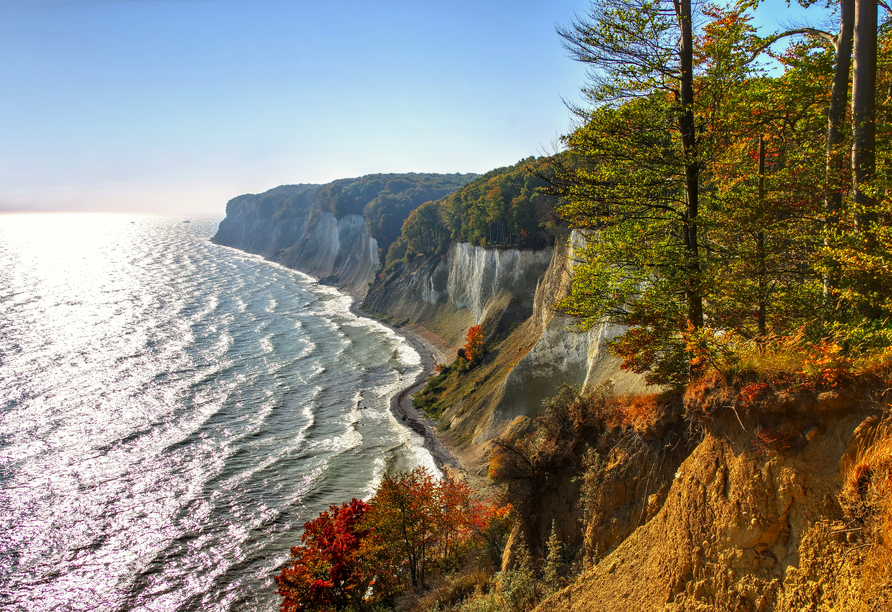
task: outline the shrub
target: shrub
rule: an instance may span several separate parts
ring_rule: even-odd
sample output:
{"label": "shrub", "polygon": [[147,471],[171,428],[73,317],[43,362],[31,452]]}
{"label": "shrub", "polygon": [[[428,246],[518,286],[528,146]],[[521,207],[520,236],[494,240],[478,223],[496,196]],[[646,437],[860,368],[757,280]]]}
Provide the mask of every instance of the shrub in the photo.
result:
{"label": "shrub", "polygon": [[282,612],[366,609],[371,605],[390,602],[400,594],[417,587],[424,587],[431,579],[448,571],[455,571],[468,554],[477,551],[485,567],[490,556],[499,555],[489,549],[501,546],[506,529],[504,523],[509,510],[476,500],[469,486],[446,475],[437,480],[422,467],[410,472],[386,476],[369,503],[355,500],[341,506],[333,506],[314,520],[306,523],[301,545],[292,549],[292,562],[276,579],[279,594],[283,597]]}
{"label": "shrub", "polygon": [[282,612],[338,610],[360,605],[374,579],[374,574],[363,558],[362,549],[369,532],[360,524],[371,506],[364,502],[354,499],[340,506],[332,505],[329,511],[324,511],[316,519],[305,524],[301,545],[291,549],[292,562],[275,579],[279,595],[283,597],[281,608]]}
{"label": "shrub", "polygon": [[483,355],[483,331],[482,326],[477,325],[470,328],[467,333],[466,340],[462,355],[469,363],[476,364],[481,360]]}

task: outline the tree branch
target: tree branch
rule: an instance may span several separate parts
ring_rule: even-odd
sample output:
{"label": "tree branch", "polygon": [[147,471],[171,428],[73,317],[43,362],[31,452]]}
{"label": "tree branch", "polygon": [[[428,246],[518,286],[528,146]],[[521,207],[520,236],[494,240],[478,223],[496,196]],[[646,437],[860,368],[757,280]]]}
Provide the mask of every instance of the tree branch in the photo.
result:
{"label": "tree branch", "polygon": [[748,64],[755,60],[760,54],[773,44],[783,38],[796,35],[810,34],[822,37],[833,45],[836,50],[838,47],[837,36],[825,31],[809,27],[804,27],[785,31],[769,37],[760,45],[753,52],[749,59],[743,63]]}

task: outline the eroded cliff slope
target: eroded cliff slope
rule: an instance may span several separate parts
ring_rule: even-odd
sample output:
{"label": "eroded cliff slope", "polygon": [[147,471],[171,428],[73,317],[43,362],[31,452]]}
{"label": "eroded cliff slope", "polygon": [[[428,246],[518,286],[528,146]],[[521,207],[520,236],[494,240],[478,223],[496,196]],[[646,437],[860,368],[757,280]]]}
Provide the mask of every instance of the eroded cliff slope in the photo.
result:
{"label": "eroded cliff slope", "polygon": [[559,237],[554,246],[539,250],[489,249],[455,242],[445,255],[424,259],[420,257],[394,268],[376,283],[362,305],[367,311],[434,333],[454,349],[463,345],[467,331],[473,324],[484,326],[487,353],[482,363],[464,374],[451,376],[448,381],[433,380],[429,393],[437,395],[437,414],[443,427],[442,435],[451,443],[468,449],[465,459],[473,466],[486,462],[489,441],[505,432],[515,417],[537,415],[542,409],[543,400],[554,395],[562,385],[597,385],[609,378],[621,393],[646,389],[640,376],[620,370],[619,360],[607,353],[604,341],[619,330],[605,325],[584,334],[570,331],[571,319],[554,312],[553,304],[569,290],[573,251],[570,236]]}
{"label": "eroded cliff slope", "polygon": [[[892,604],[892,519],[888,497],[892,492],[892,437],[888,418],[883,421],[883,390],[857,384],[845,389],[815,392],[792,389],[769,390],[756,402],[742,401],[739,391],[715,384],[688,391],[685,401],[688,418],[702,427],[702,438],[678,468],[663,494],[654,494],[638,518],[639,525],[619,543],[589,541],[595,562],[577,581],[536,608],[542,612],[705,611],[714,610],[739,612],[772,611],[888,610]],[[595,515],[588,530],[609,527],[611,516]]]}
{"label": "eroded cliff slope", "polygon": [[454,242],[445,255],[428,258],[417,258],[392,270],[373,287],[363,304],[365,309],[394,319],[422,326],[441,337],[448,344],[456,348],[463,343],[470,326],[483,324],[489,339],[504,337],[514,328],[533,314],[536,285],[551,262],[553,249],[489,249]]}

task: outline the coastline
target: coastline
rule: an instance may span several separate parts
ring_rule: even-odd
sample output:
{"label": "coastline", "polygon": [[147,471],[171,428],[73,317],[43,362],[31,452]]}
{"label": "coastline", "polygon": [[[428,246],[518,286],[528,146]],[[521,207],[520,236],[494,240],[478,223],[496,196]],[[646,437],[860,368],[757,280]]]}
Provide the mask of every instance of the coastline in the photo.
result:
{"label": "coastline", "polygon": [[398,420],[424,438],[424,446],[431,454],[437,467],[441,472],[456,476],[455,472],[466,474],[466,469],[436,434],[434,423],[415,408],[412,402],[412,396],[423,388],[429,379],[436,371],[438,357],[443,360],[443,352],[419,334],[409,329],[396,327],[359,309],[360,299],[354,296],[349,311],[358,317],[375,321],[387,327],[403,337],[420,355],[422,368],[414,381],[390,399],[390,410]]}

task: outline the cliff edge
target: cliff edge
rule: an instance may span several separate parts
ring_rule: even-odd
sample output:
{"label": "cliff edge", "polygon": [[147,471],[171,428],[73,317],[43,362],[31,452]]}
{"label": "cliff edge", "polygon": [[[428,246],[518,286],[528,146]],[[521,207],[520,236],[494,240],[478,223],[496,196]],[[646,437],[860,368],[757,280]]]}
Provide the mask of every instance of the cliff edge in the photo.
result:
{"label": "cliff edge", "polygon": [[[864,610],[892,610],[892,503],[892,426],[884,409],[887,390],[860,383],[832,390],[770,389],[756,402],[741,400],[739,392],[714,381],[689,388],[684,400],[688,422],[702,426],[701,437],[671,477],[654,478],[650,495],[641,487],[624,502],[641,510],[624,538],[610,542],[605,530],[620,515],[596,512],[588,522],[589,568],[570,585],[539,605],[538,612],[656,611],[695,612],[718,610],[730,612]],[[601,495],[618,484],[605,474],[617,466],[605,463],[599,489]],[[634,493],[639,475],[628,478],[627,492]]]}

